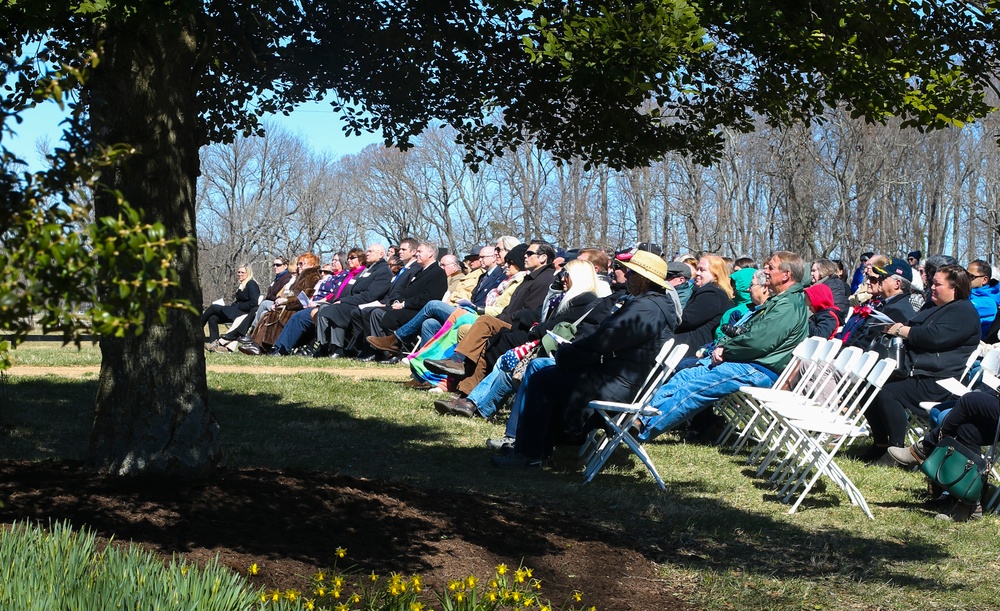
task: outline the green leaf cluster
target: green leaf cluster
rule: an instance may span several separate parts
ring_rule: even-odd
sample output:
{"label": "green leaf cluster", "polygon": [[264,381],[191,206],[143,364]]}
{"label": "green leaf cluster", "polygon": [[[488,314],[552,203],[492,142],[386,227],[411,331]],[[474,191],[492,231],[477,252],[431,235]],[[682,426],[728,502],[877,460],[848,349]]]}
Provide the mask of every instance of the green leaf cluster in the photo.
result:
{"label": "green leaf cluster", "polygon": [[25,610],[114,609],[194,609],[205,611],[261,608],[260,594],[239,575],[213,561],[203,568],[190,564],[180,557],[175,557],[167,564],[137,546],[109,546],[99,551],[95,536],[87,531],[76,533],[67,523],[57,522],[48,529],[18,521],[11,528],[0,531],[0,607]]}

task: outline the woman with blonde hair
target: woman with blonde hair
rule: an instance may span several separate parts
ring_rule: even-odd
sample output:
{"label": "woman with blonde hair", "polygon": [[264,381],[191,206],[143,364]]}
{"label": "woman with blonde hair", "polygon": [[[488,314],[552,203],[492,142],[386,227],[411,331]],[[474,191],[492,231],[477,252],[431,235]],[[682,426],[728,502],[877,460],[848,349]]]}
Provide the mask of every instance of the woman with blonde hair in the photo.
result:
{"label": "woman with blonde hair", "polygon": [[201,317],[201,322],[203,326],[207,324],[209,328],[209,341],[205,349],[214,349],[213,343],[219,339],[219,323],[231,323],[239,317],[256,309],[260,295],[260,289],[258,284],[253,278],[252,268],[248,263],[238,266],[237,277],[240,282],[232,304],[213,303],[204,311]]}
{"label": "woman with blonde hair", "polygon": [[721,321],[724,313],[734,306],[733,298],[734,292],[725,260],[716,255],[705,255],[698,261],[693,279],[695,287],[691,297],[684,308],[681,320],[675,330],[676,342],[689,345],[687,356],[694,356],[699,348],[713,341],[715,332]]}

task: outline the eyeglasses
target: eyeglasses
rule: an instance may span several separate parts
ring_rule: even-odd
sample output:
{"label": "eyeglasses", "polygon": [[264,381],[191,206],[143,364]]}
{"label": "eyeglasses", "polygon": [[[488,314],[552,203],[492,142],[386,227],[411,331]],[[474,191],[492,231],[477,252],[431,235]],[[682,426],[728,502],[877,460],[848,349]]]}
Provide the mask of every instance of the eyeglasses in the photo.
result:
{"label": "eyeglasses", "polygon": [[874,284],[880,283],[883,279],[880,277],[868,277],[867,280],[869,283]]}
{"label": "eyeglasses", "polygon": [[352,255],[348,257],[348,260],[357,260],[358,258],[358,256],[354,255]]}
{"label": "eyeglasses", "polygon": [[970,278],[972,279],[983,278],[989,278],[989,276],[983,275],[978,275],[970,274]]}

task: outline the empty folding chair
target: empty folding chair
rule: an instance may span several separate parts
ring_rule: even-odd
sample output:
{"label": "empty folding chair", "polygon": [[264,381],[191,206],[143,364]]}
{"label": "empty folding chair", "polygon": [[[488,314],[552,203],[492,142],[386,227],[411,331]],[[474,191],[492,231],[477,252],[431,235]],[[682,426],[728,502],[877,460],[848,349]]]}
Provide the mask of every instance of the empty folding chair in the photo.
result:
{"label": "empty folding chair", "polygon": [[[720,445],[726,442],[733,434],[739,432],[733,447],[734,451],[738,451],[746,443],[746,439],[752,436],[755,431],[763,432],[767,425],[761,428],[759,420],[760,412],[757,401],[752,399],[746,392],[736,392],[716,402],[714,408],[726,421],[726,425],[715,443]],[[792,357],[773,385],[772,389],[780,389],[784,387],[794,372],[798,371],[801,364],[811,362],[816,352],[827,341],[819,337],[805,338],[793,351]]]}

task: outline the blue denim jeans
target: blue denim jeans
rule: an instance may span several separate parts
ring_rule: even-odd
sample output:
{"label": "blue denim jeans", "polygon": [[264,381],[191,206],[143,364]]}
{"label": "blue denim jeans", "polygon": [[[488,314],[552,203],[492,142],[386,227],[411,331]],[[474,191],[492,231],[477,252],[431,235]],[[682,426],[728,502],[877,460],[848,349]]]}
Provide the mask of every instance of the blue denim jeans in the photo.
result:
{"label": "blue denim jeans", "polygon": [[475,404],[480,414],[485,418],[491,417],[514,390],[514,382],[510,373],[499,369],[499,360],[494,366],[492,370],[469,394],[467,398]]}
{"label": "blue denim jeans", "polygon": [[516,437],[518,419],[524,407],[526,394],[528,390],[531,375],[536,371],[546,367],[555,366],[555,359],[548,357],[538,357],[531,361],[526,369],[520,385],[517,390],[511,410],[511,414],[506,425],[505,435],[509,437]]}
{"label": "blue denim jeans", "polygon": [[[404,343],[411,341],[419,334],[421,338],[421,345],[427,343],[457,308],[441,300],[432,300],[427,303],[412,319],[395,331],[395,335]],[[422,331],[424,327],[423,322],[433,320],[439,323],[429,335]],[[433,328],[428,324],[427,329]]]}
{"label": "blue denim jeans", "polygon": [[713,404],[717,400],[739,390],[741,386],[769,387],[775,378],[774,374],[769,375],[749,364],[724,362],[714,367],[701,365],[677,371],[654,395],[651,404],[662,412],[659,416],[643,419],[643,431],[638,438],[645,440],[649,440],[664,432],[672,429]]}

